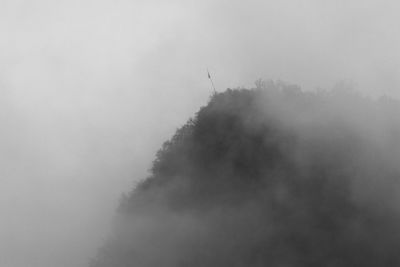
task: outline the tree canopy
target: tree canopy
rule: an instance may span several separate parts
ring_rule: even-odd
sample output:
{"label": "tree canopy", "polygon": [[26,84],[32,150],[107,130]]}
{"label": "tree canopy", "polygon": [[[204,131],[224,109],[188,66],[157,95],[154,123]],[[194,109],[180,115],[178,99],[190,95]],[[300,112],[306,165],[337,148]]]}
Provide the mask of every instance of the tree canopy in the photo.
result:
{"label": "tree canopy", "polygon": [[297,86],[276,82],[259,80],[253,89],[230,89],[212,96],[208,104],[202,108],[165,143],[157,153],[148,178],[144,179],[121,202],[113,234],[100,250],[97,256],[92,262],[91,267],[111,267],[134,266],[141,267],[170,266],[178,267],[269,266],[273,267],[288,266],[400,266],[399,208],[396,201],[399,188],[399,147],[400,135],[398,102],[390,99],[371,100],[352,91],[343,90],[304,92]]}

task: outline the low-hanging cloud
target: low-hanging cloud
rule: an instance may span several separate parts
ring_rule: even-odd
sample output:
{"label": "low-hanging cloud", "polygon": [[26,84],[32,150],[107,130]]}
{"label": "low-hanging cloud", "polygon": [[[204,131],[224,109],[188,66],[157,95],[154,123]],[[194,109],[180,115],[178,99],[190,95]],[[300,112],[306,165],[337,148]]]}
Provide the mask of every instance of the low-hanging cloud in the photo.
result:
{"label": "low-hanging cloud", "polygon": [[178,1],[136,1],[116,0],[47,1],[5,0],[0,2],[0,74],[1,109],[0,198],[1,213],[0,232],[0,266],[84,266],[106,230],[121,192],[129,190],[131,183],[144,176],[152,156],[163,141],[206,101],[211,91],[205,72],[208,66],[218,91],[241,85],[249,86],[260,76],[299,83],[307,90],[317,87],[329,88],[339,80],[348,80],[355,83],[364,94],[398,96],[398,46],[398,2],[392,1],[335,1],[321,3],[317,1]]}

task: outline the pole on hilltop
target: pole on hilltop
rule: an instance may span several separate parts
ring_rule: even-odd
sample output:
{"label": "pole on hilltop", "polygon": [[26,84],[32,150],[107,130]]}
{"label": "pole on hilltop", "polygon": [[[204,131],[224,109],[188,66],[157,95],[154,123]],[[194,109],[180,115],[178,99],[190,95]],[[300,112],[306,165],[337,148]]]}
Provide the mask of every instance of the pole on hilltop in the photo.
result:
{"label": "pole on hilltop", "polygon": [[216,94],[216,90],[212,79],[210,73],[208,69],[207,70],[208,77],[211,83],[213,89],[213,93]]}

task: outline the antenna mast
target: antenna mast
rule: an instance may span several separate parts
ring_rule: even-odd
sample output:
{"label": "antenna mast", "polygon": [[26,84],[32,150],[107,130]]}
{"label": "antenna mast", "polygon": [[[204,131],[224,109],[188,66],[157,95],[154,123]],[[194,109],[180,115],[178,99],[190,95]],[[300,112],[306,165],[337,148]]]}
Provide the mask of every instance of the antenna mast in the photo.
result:
{"label": "antenna mast", "polygon": [[210,73],[208,69],[207,68],[208,79],[209,77],[213,90],[214,94],[216,94],[216,90],[212,79]]}

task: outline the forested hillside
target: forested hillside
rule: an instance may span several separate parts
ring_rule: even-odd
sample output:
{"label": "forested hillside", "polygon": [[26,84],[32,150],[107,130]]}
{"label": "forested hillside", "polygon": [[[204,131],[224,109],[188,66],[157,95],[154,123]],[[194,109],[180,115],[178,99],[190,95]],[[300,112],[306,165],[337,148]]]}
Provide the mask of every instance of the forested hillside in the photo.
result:
{"label": "forested hillside", "polygon": [[298,87],[280,82],[258,81],[256,88],[227,90],[212,96],[208,104],[202,108],[165,143],[156,155],[148,178],[142,180],[121,202],[115,222],[115,230],[92,261],[91,267],[236,267],[268,266],[273,267],[352,266],[400,266],[400,201],[399,197],[400,167],[400,131],[398,102],[387,98],[372,100],[351,91],[338,89],[330,91],[304,92]]}

